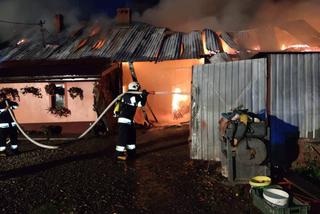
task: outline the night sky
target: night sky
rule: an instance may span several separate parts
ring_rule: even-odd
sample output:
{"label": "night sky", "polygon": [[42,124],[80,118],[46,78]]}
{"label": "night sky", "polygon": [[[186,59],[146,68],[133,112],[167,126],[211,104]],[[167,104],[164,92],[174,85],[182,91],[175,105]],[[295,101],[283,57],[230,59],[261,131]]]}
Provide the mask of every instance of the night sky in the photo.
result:
{"label": "night sky", "polygon": [[135,12],[141,13],[146,10],[146,9],[154,6],[159,3],[159,0],[89,0],[91,1],[85,0],[70,0],[72,5],[79,8],[83,13],[83,15],[90,16],[93,14],[103,14],[108,16],[112,18],[116,15],[116,9],[122,7],[129,7]]}
{"label": "night sky", "polygon": [[46,21],[45,28],[51,32],[53,29],[53,19],[54,15],[59,13],[64,15],[66,26],[74,26],[80,21],[87,20],[91,20],[96,17],[105,17],[114,18],[116,14],[116,9],[122,7],[130,7],[135,14],[141,15],[145,10],[158,4],[160,0],[0,0],[0,41],[10,38],[16,34],[25,30],[25,28],[30,28],[30,26],[17,25],[1,22],[1,21],[7,21],[27,23],[39,23],[40,19]]}
{"label": "night sky", "polygon": [[[116,8],[123,7],[129,7],[133,9],[135,11],[141,13],[146,9],[151,7],[155,5],[160,1],[158,0],[96,0],[90,1],[84,0],[80,0],[80,2],[84,2],[84,5],[86,1],[90,3],[86,3],[92,5],[92,10],[90,11],[97,12],[102,12],[112,17],[115,15]],[[81,8],[84,9],[86,8]]]}
{"label": "night sky", "polygon": [[56,10],[54,11],[69,9],[74,9],[79,11],[79,18],[87,18],[95,14],[101,14],[106,15],[112,18],[116,15],[116,9],[122,7],[130,7],[134,12],[143,13],[146,9],[154,6],[158,4],[160,0],[27,0],[0,0],[0,13],[0,18],[2,19],[11,18],[9,17],[5,17],[6,12],[2,10],[9,10],[13,17],[14,15],[19,16],[13,13],[21,13],[21,8],[23,8],[26,12],[21,14],[21,18],[26,18],[22,15],[29,13],[36,13],[38,9],[47,9],[51,11]]}
{"label": "night sky", "polygon": [[[55,14],[63,14],[66,26],[76,26],[80,21],[87,20],[93,21],[102,17],[109,20],[115,17],[117,7],[130,7],[133,14],[133,20],[135,21],[148,23],[160,27],[165,27],[175,31],[189,32],[195,30],[201,30],[207,28],[217,31],[225,31],[232,32],[250,29],[268,25],[279,25],[294,20],[305,20],[316,29],[320,29],[320,22],[318,15],[320,8],[319,0],[217,0],[0,0],[0,20],[8,20],[20,22],[26,22],[39,23],[40,20],[46,20],[46,27],[49,31],[53,31],[53,18]],[[0,22],[0,41],[11,37],[19,31],[20,26],[9,25]]]}

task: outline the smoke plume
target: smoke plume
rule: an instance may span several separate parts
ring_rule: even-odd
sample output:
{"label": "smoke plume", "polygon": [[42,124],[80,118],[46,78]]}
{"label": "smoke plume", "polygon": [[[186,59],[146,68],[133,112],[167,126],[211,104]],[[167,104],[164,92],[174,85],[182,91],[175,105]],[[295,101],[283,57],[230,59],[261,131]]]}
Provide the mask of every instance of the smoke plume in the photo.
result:
{"label": "smoke plume", "polygon": [[318,17],[318,12],[320,8],[320,0],[234,0],[161,0],[157,5],[144,11],[142,15],[134,14],[134,20],[141,21],[160,26],[167,27],[173,30],[187,32],[193,30],[201,30],[205,28],[210,28],[217,31],[236,31],[268,25],[274,25],[283,23],[292,20],[304,19],[314,27],[319,29],[320,25]]}
{"label": "smoke plume", "polygon": [[[2,0],[0,3],[0,20],[27,23],[38,23],[42,20],[46,21],[44,27],[50,32],[54,30],[54,26],[53,22],[54,18],[54,15],[59,13],[64,15],[64,22],[68,25],[73,25],[78,22],[78,16],[81,14],[76,4],[77,1],[73,0],[66,1],[64,0],[32,0],[28,1],[16,0]],[[3,40],[9,39],[13,36],[23,31],[34,31],[33,34],[40,33],[40,27],[36,26],[11,24],[0,22],[0,41],[5,41]]]}

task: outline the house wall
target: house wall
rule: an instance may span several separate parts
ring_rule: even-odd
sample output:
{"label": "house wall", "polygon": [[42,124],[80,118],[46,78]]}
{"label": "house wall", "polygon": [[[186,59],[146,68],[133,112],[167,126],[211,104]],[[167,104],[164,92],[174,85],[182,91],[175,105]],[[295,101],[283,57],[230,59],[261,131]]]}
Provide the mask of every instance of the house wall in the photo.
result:
{"label": "house wall", "polygon": [[[141,85],[142,89],[146,89],[147,91],[166,92],[162,95],[148,95],[148,103],[158,120],[160,124],[172,124],[190,121],[191,80],[192,78],[192,66],[205,63],[203,59],[194,59],[192,60],[181,60],[157,62],[158,63],[150,62],[137,62],[133,63],[137,78]],[[122,63],[123,71],[123,80],[124,90],[126,90],[128,85],[132,80],[128,63]],[[143,123],[143,113],[138,109],[135,120],[139,123]],[[146,105],[146,110],[149,120],[154,121],[150,109]],[[173,103],[180,99],[181,100],[178,104],[180,109],[173,111]],[[170,93],[176,91],[190,93],[187,95],[174,95]]]}
{"label": "house wall", "polygon": [[[22,124],[39,123],[51,123],[74,122],[82,122],[95,121],[97,117],[95,112],[93,110],[93,82],[68,82],[64,83],[66,92],[65,97],[66,107],[71,111],[71,115],[67,117],[60,117],[52,114],[47,110],[50,106],[50,95],[46,94],[44,87],[49,83],[20,83],[0,84],[0,88],[10,87],[18,90],[20,97],[20,102],[18,99],[19,108],[14,111],[17,121]],[[42,98],[38,98],[31,94],[22,95],[20,89],[26,86],[31,86],[35,87],[40,88],[43,96]],[[67,91],[70,87],[80,87],[83,91],[84,99],[82,100],[78,97],[72,99]]]}

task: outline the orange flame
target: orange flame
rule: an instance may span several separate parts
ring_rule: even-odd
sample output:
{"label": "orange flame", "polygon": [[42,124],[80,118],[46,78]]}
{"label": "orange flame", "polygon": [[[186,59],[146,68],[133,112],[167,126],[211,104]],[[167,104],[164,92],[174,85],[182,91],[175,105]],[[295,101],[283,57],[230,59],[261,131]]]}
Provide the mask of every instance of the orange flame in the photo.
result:
{"label": "orange flame", "polygon": [[205,32],[202,32],[201,34],[202,42],[205,56],[206,55],[210,54],[209,53],[209,51],[206,46],[206,41]]}
{"label": "orange flame", "polygon": [[96,26],[94,27],[93,27],[89,35],[91,37],[92,37],[96,35],[101,31],[101,27],[100,26]]}
{"label": "orange flame", "polygon": [[106,41],[107,40],[103,39],[98,41],[93,45],[92,49],[93,48],[94,49],[99,49],[103,47]]}
{"label": "orange flame", "polygon": [[[189,99],[188,95],[184,95],[174,94],[172,98],[172,114],[173,112],[174,119],[178,119],[183,117],[185,114],[189,112],[189,110],[188,99]],[[182,92],[180,88],[176,88],[174,91],[174,93],[180,93]]]}
{"label": "orange flame", "polygon": [[261,47],[260,46],[257,46],[253,47],[253,50],[258,51],[262,50],[261,49]]}
{"label": "orange flame", "polygon": [[320,48],[318,47],[310,47],[309,45],[305,44],[294,44],[290,45],[282,44],[281,46],[281,50],[284,51],[291,51],[308,52],[312,52],[310,51],[319,52],[320,50]]}
{"label": "orange flame", "polygon": [[182,42],[180,45],[180,56],[182,56],[184,52],[184,46]]}
{"label": "orange flame", "polygon": [[239,52],[237,50],[233,49],[222,39],[220,39],[222,45],[223,51],[229,54],[236,54]]}
{"label": "orange flame", "polygon": [[85,39],[80,40],[80,42],[78,44],[76,49],[78,49],[76,50],[80,49],[85,46],[88,40],[87,38]]}
{"label": "orange flame", "polygon": [[27,42],[27,40],[23,38],[17,42],[16,45],[18,45],[18,46],[23,44]]}
{"label": "orange flame", "polygon": [[216,52],[212,51],[207,49],[206,44],[206,39],[205,32],[202,32],[201,35],[203,47],[204,53],[205,55],[209,55],[216,54]]}

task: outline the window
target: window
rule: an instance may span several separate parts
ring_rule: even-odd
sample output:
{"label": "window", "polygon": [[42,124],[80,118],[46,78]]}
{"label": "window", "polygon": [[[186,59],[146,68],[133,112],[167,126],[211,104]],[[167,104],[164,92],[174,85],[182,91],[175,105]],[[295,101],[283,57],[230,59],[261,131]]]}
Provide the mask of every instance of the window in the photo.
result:
{"label": "window", "polygon": [[51,97],[51,105],[53,108],[66,107],[65,98],[65,89],[64,84],[56,84],[56,87],[54,93]]}

